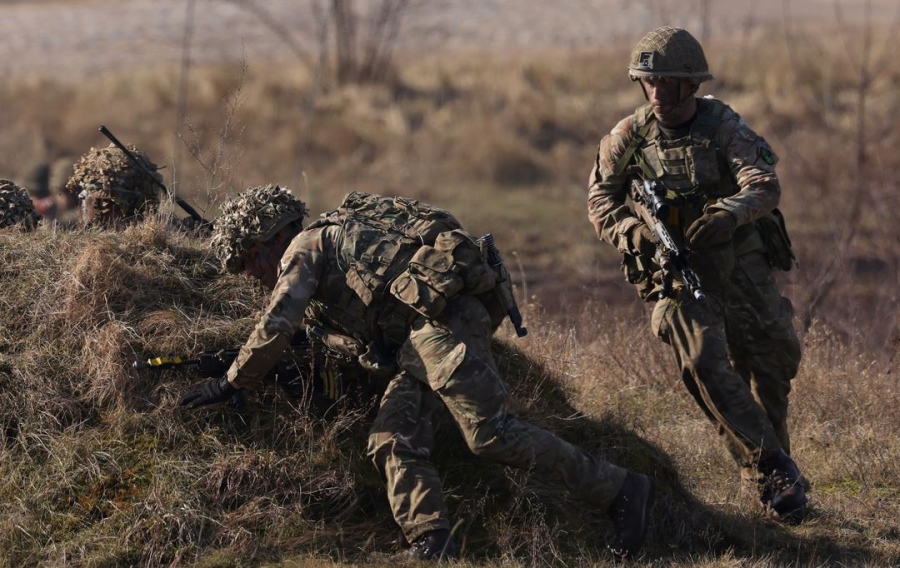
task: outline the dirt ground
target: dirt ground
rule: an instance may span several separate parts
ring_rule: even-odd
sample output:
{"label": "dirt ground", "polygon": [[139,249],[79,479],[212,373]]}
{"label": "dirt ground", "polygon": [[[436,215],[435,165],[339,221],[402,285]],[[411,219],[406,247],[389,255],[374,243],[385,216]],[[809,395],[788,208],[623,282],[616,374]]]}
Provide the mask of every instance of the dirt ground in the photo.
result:
{"label": "dirt ground", "polygon": [[[249,62],[315,54],[321,12],[314,5],[321,0],[0,0],[0,70],[7,80],[32,76],[54,76],[76,81],[100,72],[125,70],[180,59],[184,53],[186,30],[190,30],[189,54],[192,61],[200,63],[244,59]],[[864,21],[868,2],[873,21],[896,20],[900,14],[897,0],[760,0],[750,3],[737,0],[685,0],[678,2],[650,0],[412,0],[404,13],[403,30],[397,49],[411,53],[431,53],[446,49],[471,48],[502,49],[583,46],[619,40],[631,45],[644,31],[663,24],[685,27],[701,38],[745,32],[772,25],[798,26],[813,22]],[[378,5],[379,0],[360,0],[359,6]]]}

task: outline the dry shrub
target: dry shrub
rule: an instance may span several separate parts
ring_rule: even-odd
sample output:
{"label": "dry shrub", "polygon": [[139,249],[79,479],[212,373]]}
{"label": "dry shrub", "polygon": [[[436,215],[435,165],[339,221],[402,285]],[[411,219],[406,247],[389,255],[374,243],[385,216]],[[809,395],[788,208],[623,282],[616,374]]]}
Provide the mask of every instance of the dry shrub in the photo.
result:
{"label": "dry shrub", "polygon": [[87,387],[82,397],[101,408],[107,407],[114,402],[121,402],[128,396],[130,383],[128,369],[129,364],[122,355],[123,347],[127,345],[127,331],[121,324],[109,323],[99,328],[95,333],[86,337],[83,351],[91,355],[84,361],[83,373],[87,376]]}

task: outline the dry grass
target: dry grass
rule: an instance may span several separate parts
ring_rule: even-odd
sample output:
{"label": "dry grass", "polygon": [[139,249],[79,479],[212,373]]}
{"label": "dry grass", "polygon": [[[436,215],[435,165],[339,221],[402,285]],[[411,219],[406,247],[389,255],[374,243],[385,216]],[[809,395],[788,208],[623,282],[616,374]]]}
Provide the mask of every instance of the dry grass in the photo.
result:
{"label": "dry grass", "polygon": [[[784,201],[801,268],[782,276],[803,333],[806,355],[794,388],[791,422],[796,457],[814,484],[810,522],[795,528],[773,525],[740,490],[737,473],[713,432],[680,384],[670,353],[650,335],[646,309],[621,279],[614,250],[597,242],[585,217],[585,184],[599,137],[641,100],[624,75],[625,50],[450,55],[402,62],[394,84],[324,90],[315,100],[315,114],[306,114],[308,77],[278,69],[228,67],[195,71],[188,100],[189,141],[204,157],[220,151],[226,167],[213,186],[197,160],[183,158],[177,190],[212,218],[222,198],[249,185],[286,183],[318,213],[332,207],[351,188],[421,197],[453,210],[474,232],[493,232],[517,281],[530,335],[519,341],[504,327],[496,351],[513,387],[515,411],[612,461],[656,475],[660,490],[644,566],[900,565],[900,441],[896,362],[900,346],[896,287],[900,274],[897,172],[897,63],[891,63],[866,84],[865,135],[859,138],[859,70],[819,34],[786,45],[779,35],[739,38],[708,48],[718,81],[704,88],[728,101],[771,142],[781,159]],[[117,233],[44,228],[31,234],[0,233],[0,416],[5,438],[0,450],[0,565],[259,565],[318,566],[392,563],[378,554],[401,548],[377,475],[363,455],[369,409],[347,409],[327,417],[266,391],[244,408],[180,413],[174,401],[192,380],[184,374],[138,375],[129,362],[152,353],[194,353],[243,341],[265,296],[250,280],[220,275],[204,241],[170,229],[163,217]],[[467,563],[492,566],[609,564],[611,559],[595,548],[610,527],[526,476],[473,460],[451,432],[437,457]],[[36,156],[76,155],[105,142],[95,128],[102,123],[164,164],[172,154],[176,73],[170,69],[151,69],[76,86],[48,81],[0,87],[0,171],[15,171]],[[235,136],[223,144],[222,129],[228,121]]]}

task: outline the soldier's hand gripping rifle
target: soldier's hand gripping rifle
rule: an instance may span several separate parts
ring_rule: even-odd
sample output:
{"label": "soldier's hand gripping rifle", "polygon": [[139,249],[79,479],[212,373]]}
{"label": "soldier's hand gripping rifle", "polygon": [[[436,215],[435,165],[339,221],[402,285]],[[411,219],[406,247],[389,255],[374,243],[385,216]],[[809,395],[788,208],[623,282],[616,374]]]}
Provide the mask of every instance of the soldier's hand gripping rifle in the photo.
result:
{"label": "soldier's hand gripping rifle", "polygon": [[665,188],[656,180],[647,180],[633,179],[632,183],[635,191],[637,205],[636,209],[643,220],[652,231],[658,240],[657,255],[662,272],[662,289],[659,294],[660,298],[671,297],[673,293],[673,285],[674,271],[679,272],[690,293],[698,300],[703,300],[705,296],[698,276],[688,265],[688,260],[692,253],[688,247],[679,247],[662,220],[668,216],[670,204],[665,197]]}
{"label": "soldier's hand gripping rifle", "polygon": [[[206,378],[219,378],[223,377],[239,352],[238,348],[213,352],[203,352],[195,358],[184,358],[176,356],[160,357],[155,357],[145,360],[137,360],[133,362],[132,367],[137,370],[143,370],[148,369],[156,371],[185,367],[195,367],[197,375]],[[242,408],[246,399],[243,390],[237,390],[230,398],[230,405],[236,408]]]}
{"label": "soldier's hand gripping rifle", "polygon": [[116,147],[122,151],[130,161],[143,172],[148,175],[152,182],[168,195],[174,198],[177,205],[181,208],[204,229],[210,227],[210,223],[206,220],[189,204],[183,199],[177,196],[174,192],[169,190],[166,185],[157,179],[153,172],[151,172],[145,163],[119,141],[106,126],[101,125],[98,130],[107,137]]}
{"label": "soldier's hand gripping rifle", "polygon": [[[282,357],[267,375],[264,380],[277,384],[289,397],[298,398],[306,394],[306,385],[311,384],[313,394],[335,402],[343,397],[346,389],[342,377],[332,369],[312,362],[310,367],[289,357]],[[240,352],[239,348],[203,352],[192,358],[173,356],[152,357],[145,360],[137,360],[132,363],[133,369],[159,371],[170,369],[190,368],[198,377],[209,378],[219,378],[225,375]],[[315,326],[310,326],[297,332],[291,340],[290,349],[296,352],[310,349],[310,334],[317,338],[321,337],[324,332]],[[238,391],[233,398],[232,404],[238,408],[243,402],[243,391]],[[345,359],[335,352],[328,350],[328,357]]]}
{"label": "soldier's hand gripping rifle", "polygon": [[522,326],[522,318],[513,295],[510,276],[508,272],[504,266],[498,250],[495,245],[492,234],[488,233],[479,239],[480,244],[484,247],[489,264],[493,267],[497,276],[496,289],[501,303],[509,316],[510,320],[514,327],[518,338],[527,335],[527,329]]}
{"label": "soldier's hand gripping rifle", "polygon": [[196,366],[196,375],[206,378],[221,377],[226,373],[239,352],[239,349],[228,349],[214,352],[213,351],[200,353],[196,358],[184,358],[177,356],[166,356],[134,361],[132,365],[135,370],[162,370],[183,367],[191,367]]}

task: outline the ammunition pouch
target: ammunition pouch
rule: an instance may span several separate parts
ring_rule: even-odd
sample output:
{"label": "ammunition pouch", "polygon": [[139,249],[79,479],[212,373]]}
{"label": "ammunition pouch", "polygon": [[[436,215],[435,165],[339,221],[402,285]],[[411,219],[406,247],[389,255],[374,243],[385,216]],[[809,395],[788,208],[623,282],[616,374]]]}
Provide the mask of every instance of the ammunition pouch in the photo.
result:
{"label": "ammunition pouch", "polygon": [[473,238],[463,231],[459,229],[438,234],[434,246],[422,245],[410,259],[407,269],[392,282],[390,289],[391,294],[402,302],[428,318],[438,317],[446,307],[448,300],[459,294],[477,295],[490,290],[497,284],[494,270],[488,265],[480,248]]}
{"label": "ammunition pouch", "polygon": [[782,214],[778,208],[754,222],[766,248],[764,254],[771,267],[788,272],[796,263],[796,258],[793,252],[791,242],[787,232],[785,222]]}

